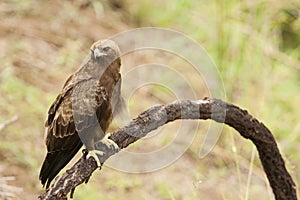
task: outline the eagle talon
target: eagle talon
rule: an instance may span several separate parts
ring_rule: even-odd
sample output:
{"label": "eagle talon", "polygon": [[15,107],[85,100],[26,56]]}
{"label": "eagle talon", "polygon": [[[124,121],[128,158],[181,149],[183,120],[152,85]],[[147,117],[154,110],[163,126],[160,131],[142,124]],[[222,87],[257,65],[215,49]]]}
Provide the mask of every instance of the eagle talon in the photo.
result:
{"label": "eagle talon", "polygon": [[112,140],[109,138],[111,135],[110,133],[106,133],[104,137],[100,142],[106,146],[110,149],[114,150],[115,151],[119,151],[120,149],[118,145]]}
{"label": "eagle talon", "polygon": [[88,159],[91,157],[93,157],[96,162],[98,167],[100,168],[101,167],[101,163],[98,157],[99,156],[97,155],[102,156],[105,154],[103,151],[96,150],[93,150],[89,151],[86,157]]}

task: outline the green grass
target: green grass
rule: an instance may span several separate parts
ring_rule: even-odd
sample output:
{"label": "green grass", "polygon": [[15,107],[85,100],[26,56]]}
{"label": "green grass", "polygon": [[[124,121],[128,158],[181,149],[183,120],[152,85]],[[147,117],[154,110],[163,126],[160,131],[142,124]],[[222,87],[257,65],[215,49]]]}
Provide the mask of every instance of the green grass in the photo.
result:
{"label": "green grass", "polygon": [[158,196],[159,194],[158,198],[160,199],[173,200],[177,199],[175,198],[176,196],[176,190],[174,187],[173,189],[169,187],[169,186],[164,183],[157,183],[156,186],[157,192],[158,190]]}
{"label": "green grass", "polygon": [[[299,51],[300,47],[300,20],[289,21],[290,17],[286,14],[286,10],[295,10],[299,12],[300,5],[298,1],[279,2],[281,1],[232,1],[211,1],[207,2],[195,1],[166,1],[153,4],[150,0],[128,7],[139,25],[150,26],[159,26],[173,28],[182,32],[197,40],[207,51],[217,65],[223,80],[228,100],[246,109],[269,127],[278,141],[283,154],[292,159],[287,162],[296,182],[300,182],[295,170],[300,167],[299,156],[296,152],[300,141],[299,132],[299,111],[298,107],[300,99],[299,93],[300,89]],[[232,154],[241,154],[251,160],[251,149],[242,148],[239,136],[231,132],[234,136],[235,143],[229,140],[223,140],[223,148],[237,147],[237,151]],[[298,45],[288,46],[283,50],[282,46],[286,42],[281,34],[288,22],[292,31],[291,36]],[[251,199],[251,181],[248,196],[241,199]],[[239,171],[240,166],[238,160],[235,164]],[[256,160],[254,165],[259,165]],[[244,193],[239,196],[244,197]]]}

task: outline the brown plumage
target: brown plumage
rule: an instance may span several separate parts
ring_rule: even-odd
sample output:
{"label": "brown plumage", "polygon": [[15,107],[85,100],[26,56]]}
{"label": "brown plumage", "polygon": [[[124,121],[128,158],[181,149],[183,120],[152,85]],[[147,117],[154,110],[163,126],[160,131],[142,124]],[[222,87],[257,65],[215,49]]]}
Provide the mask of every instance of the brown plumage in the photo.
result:
{"label": "brown plumage", "polygon": [[[50,183],[63,167],[71,160],[81,147],[83,143],[89,152],[95,151],[94,145],[98,140],[103,140],[103,144],[115,146],[112,141],[104,137],[104,135],[112,119],[113,112],[121,97],[120,94],[121,81],[120,68],[121,62],[119,49],[115,42],[108,40],[102,40],[93,44],[91,48],[91,52],[82,65],[76,72],[69,77],[64,85],[62,90],[55,100],[48,112],[48,117],[45,124],[47,132],[46,142],[47,150],[47,154],[42,166],[39,177],[42,184],[48,188]],[[97,158],[92,154],[93,157]]]}

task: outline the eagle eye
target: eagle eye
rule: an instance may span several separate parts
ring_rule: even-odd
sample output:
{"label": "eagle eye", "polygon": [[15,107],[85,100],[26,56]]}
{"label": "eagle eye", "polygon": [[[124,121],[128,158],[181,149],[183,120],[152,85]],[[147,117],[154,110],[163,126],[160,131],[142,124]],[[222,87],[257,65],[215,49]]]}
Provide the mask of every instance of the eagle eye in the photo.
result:
{"label": "eagle eye", "polygon": [[109,51],[110,49],[110,47],[104,47],[103,50],[105,52]]}

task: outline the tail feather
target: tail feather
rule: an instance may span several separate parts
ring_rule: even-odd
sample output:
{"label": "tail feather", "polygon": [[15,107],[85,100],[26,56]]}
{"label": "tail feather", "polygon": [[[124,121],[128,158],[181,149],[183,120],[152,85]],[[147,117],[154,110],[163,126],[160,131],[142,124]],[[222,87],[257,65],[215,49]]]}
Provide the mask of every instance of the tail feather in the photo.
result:
{"label": "tail feather", "polygon": [[79,143],[76,147],[71,150],[64,150],[53,152],[48,152],[44,161],[40,171],[39,178],[43,186],[43,188],[46,184],[46,189],[49,187],[51,182],[60,171],[63,167],[64,168],[75,155],[81,147],[83,143]]}

